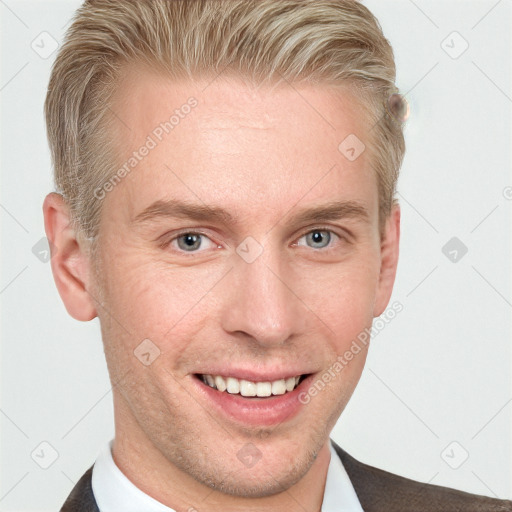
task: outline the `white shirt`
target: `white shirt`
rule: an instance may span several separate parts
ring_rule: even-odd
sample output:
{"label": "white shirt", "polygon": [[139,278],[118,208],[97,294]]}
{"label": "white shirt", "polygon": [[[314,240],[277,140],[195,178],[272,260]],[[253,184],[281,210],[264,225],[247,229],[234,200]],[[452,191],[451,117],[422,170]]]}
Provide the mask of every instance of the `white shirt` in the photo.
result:
{"label": "white shirt", "polygon": [[[174,510],[164,505],[140,490],[121,472],[114,462],[111,451],[113,440],[111,440],[99,455],[94,465],[92,475],[92,489],[100,512],[175,512]],[[327,475],[321,512],[337,512],[341,510],[345,512],[363,512],[362,508],[351,482],[340,460],[331,443],[329,443],[331,455]]]}

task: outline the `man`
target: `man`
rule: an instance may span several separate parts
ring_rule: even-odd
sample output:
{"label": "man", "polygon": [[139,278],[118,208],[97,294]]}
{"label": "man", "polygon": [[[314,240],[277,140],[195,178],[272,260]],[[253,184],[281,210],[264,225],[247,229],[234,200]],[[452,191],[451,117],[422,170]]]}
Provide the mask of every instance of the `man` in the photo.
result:
{"label": "man", "polygon": [[[396,93],[393,53],[373,15],[360,3],[343,0],[89,0],[80,8],[54,65],[45,109],[58,193],[49,194],[44,203],[45,229],[54,251],[52,267],[58,290],[70,315],[83,322],[99,316],[114,400],[115,437],[74,488],[62,511],[325,511],[497,511],[512,510],[512,503],[416,482],[361,464],[329,439],[329,434],[354,391],[364,366],[368,345],[361,336],[388,307],[398,262],[400,211],[393,194],[404,151],[402,128],[404,103]],[[357,339],[361,342],[351,358],[343,357]]]}

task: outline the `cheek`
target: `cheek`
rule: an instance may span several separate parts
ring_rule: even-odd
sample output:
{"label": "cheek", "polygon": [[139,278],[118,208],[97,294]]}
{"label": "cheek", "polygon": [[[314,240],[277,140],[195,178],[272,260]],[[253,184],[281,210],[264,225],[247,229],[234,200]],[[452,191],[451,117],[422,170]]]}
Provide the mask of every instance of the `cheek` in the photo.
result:
{"label": "cheek", "polygon": [[370,249],[365,257],[355,258],[349,263],[325,267],[312,273],[308,273],[306,278],[300,280],[299,290],[297,294],[329,329],[328,336],[338,344],[344,344],[358,334],[372,323],[375,298],[379,275],[379,262],[378,253]]}
{"label": "cheek", "polygon": [[[105,284],[110,312],[117,322],[110,322],[117,331],[123,331],[124,344],[136,345],[147,338],[153,341],[164,354],[170,355],[181,351],[194,335],[203,328],[208,318],[212,316],[212,304],[210,292],[222,277],[223,273],[221,269],[216,270],[208,267],[182,268],[172,267],[167,263],[154,261],[141,255],[137,257],[116,258],[116,264],[111,266],[105,273],[107,277]],[[130,333],[129,342],[124,334],[126,331]]]}
{"label": "cheek", "polygon": [[366,327],[368,322],[372,321],[373,306],[375,299],[375,291],[378,280],[372,268],[366,268],[363,274],[355,272],[341,276],[338,282],[337,288],[333,291],[331,300],[335,306],[333,321],[335,325],[359,327]]}
{"label": "cheek", "polygon": [[357,266],[349,270],[341,276],[338,282],[338,288],[331,294],[331,302],[336,305],[329,309],[331,315],[328,321],[331,328],[331,345],[334,353],[332,361],[336,362],[335,366],[331,368],[335,376],[332,388],[342,388],[347,402],[357,384],[365,363],[370,340],[369,334],[373,319],[373,308],[378,277],[378,260],[374,259],[360,261]]}

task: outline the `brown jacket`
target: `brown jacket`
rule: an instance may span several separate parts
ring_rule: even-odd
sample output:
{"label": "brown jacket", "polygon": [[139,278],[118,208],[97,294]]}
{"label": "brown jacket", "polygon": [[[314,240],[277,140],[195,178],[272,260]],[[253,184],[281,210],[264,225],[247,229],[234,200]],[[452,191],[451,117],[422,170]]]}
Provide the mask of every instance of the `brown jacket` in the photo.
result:
{"label": "brown jacket", "polygon": [[[445,487],[417,482],[373,467],[359,462],[333,442],[334,447],[340,458],[356,492],[364,512],[512,512],[512,501],[495,499],[476,495]],[[91,486],[92,466],[82,477],[72,491],[60,512],[99,512]]]}

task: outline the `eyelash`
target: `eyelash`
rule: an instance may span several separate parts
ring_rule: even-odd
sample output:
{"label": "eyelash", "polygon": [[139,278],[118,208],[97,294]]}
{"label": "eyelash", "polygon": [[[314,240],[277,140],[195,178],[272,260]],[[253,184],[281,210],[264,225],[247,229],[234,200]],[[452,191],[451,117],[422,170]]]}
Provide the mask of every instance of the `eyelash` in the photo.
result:
{"label": "eyelash", "polygon": [[[162,245],[163,248],[169,247],[176,240],[185,235],[198,235],[206,237],[215,244],[215,242],[205,233],[201,231],[195,231],[188,229],[175,234],[170,240],[165,241]],[[309,230],[302,234],[297,240],[299,240],[312,233],[319,232],[327,232],[337,238],[338,240],[348,242],[347,237],[339,234],[327,227],[316,227]],[[184,251],[178,248],[179,249],[173,249],[180,254],[184,255],[187,257],[192,256],[205,251]],[[318,248],[320,249],[310,248],[316,251],[327,253],[336,248],[332,247],[332,239],[331,239],[327,248]],[[297,246],[297,243],[293,244]]]}

